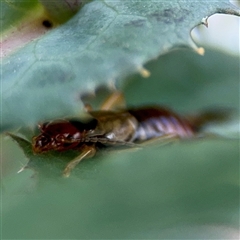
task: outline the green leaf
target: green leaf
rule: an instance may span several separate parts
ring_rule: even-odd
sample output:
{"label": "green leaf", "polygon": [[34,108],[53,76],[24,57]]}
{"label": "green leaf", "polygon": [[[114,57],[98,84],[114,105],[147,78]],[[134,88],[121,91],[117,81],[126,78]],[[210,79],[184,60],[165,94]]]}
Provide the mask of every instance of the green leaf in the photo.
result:
{"label": "green leaf", "polygon": [[227,0],[209,3],[208,1],[193,2],[189,0],[179,2],[173,1],[136,1],[132,0],[116,1],[99,0],[87,4],[72,18],[66,23],[50,31],[41,37],[19,49],[10,55],[5,56],[1,65],[2,73],[2,107],[1,111],[2,121],[2,130],[32,124],[47,119],[79,114],[82,105],[79,97],[85,92],[94,92],[96,88],[102,85],[112,87],[115,83],[118,87],[126,77],[133,73],[141,71],[143,65],[149,61],[172,49],[180,46],[191,47],[195,46],[189,35],[191,29],[195,26],[202,23],[202,19],[215,13],[225,13],[239,15],[239,9],[229,4]]}
{"label": "green leaf", "polygon": [[11,28],[15,25],[20,21],[24,21],[23,20],[26,16],[27,15],[31,15],[31,11],[38,11],[40,10],[35,8],[39,5],[37,0],[26,1],[12,0],[1,0],[1,27],[0,31],[3,33]]}
{"label": "green leaf", "polygon": [[[216,141],[199,140],[192,142],[184,142],[162,147],[156,145],[133,152],[104,152],[100,154],[93,160],[83,162],[73,172],[69,179],[58,178],[56,173],[62,170],[60,166],[63,160],[52,156],[49,160],[39,157],[38,172],[32,175],[27,171],[21,173],[3,182],[5,189],[2,198],[2,223],[4,239],[13,238],[31,239],[35,237],[43,239],[49,238],[53,239],[60,238],[94,239],[139,238],[157,239],[162,238],[202,238],[207,239],[211,237],[228,239],[237,231],[239,218],[238,214],[239,176],[238,168],[239,162],[239,141],[214,140]],[[11,193],[11,184],[21,183],[17,190]],[[12,232],[12,225],[16,226]],[[32,156],[36,161],[37,156]],[[19,220],[24,216],[24,221]]]}
{"label": "green leaf", "polygon": [[[158,141],[141,149],[109,150],[99,152],[94,158],[81,162],[73,171],[71,176],[67,179],[61,177],[62,170],[69,160],[75,156],[77,152],[39,154],[33,155],[29,141],[16,138],[30,160],[28,166],[32,168],[16,173],[24,164],[27,160],[9,140],[2,141],[3,158],[2,199],[1,209],[2,215],[2,239],[117,239],[238,239],[239,229],[239,136],[235,141],[220,137],[215,139],[205,138],[187,141],[181,141],[165,145]],[[239,77],[238,58],[220,53],[207,50],[204,58],[189,51],[175,51],[161,57],[156,61],[150,63],[146,66],[152,73],[150,78],[146,79],[133,76],[124,87],[128,105],[141,105],[147,102],[169,106],[183,114],[196,112],[209,106],[232,107],[239,113]],[[239,131],[239,123],[234,131]],[[152,88],[147,87],[151,84]]]}

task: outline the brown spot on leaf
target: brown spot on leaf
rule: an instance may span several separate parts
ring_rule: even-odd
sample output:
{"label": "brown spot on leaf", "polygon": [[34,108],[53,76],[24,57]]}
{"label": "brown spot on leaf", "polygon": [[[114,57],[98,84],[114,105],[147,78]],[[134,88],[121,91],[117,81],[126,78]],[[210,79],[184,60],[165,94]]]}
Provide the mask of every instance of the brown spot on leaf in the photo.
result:
{"label": "brown spot on leaf", "polygon": [[158,22],[162,22],[167,24],[175,22],[176,23],[182,22],[188,16],[189,12],[189,11],[185,9],[181,9],[175,8],[173,9],[165,9],[162,11],[156,12],[150,15],[149,17],[151,17],[155,18]]}

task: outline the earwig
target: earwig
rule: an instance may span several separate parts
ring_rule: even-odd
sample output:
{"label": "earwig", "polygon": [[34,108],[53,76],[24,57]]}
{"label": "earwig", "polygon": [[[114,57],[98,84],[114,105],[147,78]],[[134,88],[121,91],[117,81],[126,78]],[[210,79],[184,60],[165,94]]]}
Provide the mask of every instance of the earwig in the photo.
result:
{"label": "earwig", "polygon": [[69,162],[63,172],[64,177],[68,177],[71,171],[81,160],[92,157],[93,157],[99,148],[103,147],[107,147],[123,145],[130,146],[157,138],[164,138],[169,135],[172,138],[192,138],[199,132],[192,122],[185,118],[180,116],[169,110],[158,106],[153,106],[120,110],[110,110],[123,96],[119,93],[114,93],[103,105],[102,109],[99,111],[90,111],[88,112],[91,117],[88,121],[83,121],[78,119],[62,120],[57,120],[39,125],[40,135],[33,137],[33,141],[32,145],[34,153],[43,153],[51,150],[60,151],[64,151],[72,149],[78,150],[82,153],[77,157]]}

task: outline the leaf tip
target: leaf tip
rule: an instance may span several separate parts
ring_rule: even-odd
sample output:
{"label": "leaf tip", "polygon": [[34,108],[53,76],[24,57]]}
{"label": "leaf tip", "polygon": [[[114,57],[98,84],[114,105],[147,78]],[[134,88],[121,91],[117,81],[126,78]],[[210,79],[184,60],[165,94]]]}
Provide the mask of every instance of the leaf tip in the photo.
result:
{"label": "leaf tip", "polygon": [[143,67],[140,67],[139,70],[139,72],[143,78],[147,78],[151,75],[150,71],[149,71]]}
{"label": "leaf tip", "polygon": [[200,48],[196,48],[196,51],[198,54],[203,56],[205,53],[205,49],[202,47],[198,47]]}
{"label": "leaf tip", "polygon": [[208,29],[208,16],[207,16],[203,18],[202,17],[201,23],[207,27]]}

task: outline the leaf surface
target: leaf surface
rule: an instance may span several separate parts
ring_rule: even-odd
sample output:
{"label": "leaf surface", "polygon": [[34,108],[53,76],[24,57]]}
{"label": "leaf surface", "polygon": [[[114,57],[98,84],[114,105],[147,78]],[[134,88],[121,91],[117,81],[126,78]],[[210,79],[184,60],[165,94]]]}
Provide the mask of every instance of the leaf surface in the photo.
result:
{"label": "leaf surface", "polygon": [[[149,61],[170,50],[180,46],[195,47],[190,37],[190,30],[195,26],[201,23],[202,19],[215,13],[225,13],[239,15],[239,10],[225,1],[210,2],[206,1],[194,2],[187,0],[180,3],[173,1],[137,1],[131,0],[117,1],[99,0],[87,4],[73,17],[66,23],[50,31],[11,54],[4,57],[1,66],[2,95],[1,100],[3,106],[1,110],[2,122],[2,130],[36,123],[43,120],[78,114],[82,107],[80,96],[87,92],[94,92],[96,88],[103,85],[111,87],[115,85],[119,86],[126,77],[133,73],[141,71],[143,65]],[[6,25],[11,23],[6,21]],[[4,4],[5,8],[9,5]],[[12,13],[9,9],[8,14]]]}

